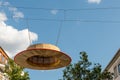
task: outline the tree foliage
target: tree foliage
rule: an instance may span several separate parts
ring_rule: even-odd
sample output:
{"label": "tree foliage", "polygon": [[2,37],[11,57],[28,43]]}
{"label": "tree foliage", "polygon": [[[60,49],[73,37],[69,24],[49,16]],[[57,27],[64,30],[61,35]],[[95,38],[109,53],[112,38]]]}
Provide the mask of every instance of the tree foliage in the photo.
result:
{"label": "tree foliage", "polygon": [[93,64],[92,66],[92,64],[88,59],[88,54],[87,56],[86,52],[80,52],[80,60],[76,63],[75,64],[71,64],[64,69],[63,72],[63,79],[59,79],[62,80],[112,80],[113,76],[112,78],[112,73],[111,73],[107,71],[102,71],[101,65],[97,63],[98,64]]}
{"label": "tree foliage", "polygon": [[8,75],[9,79],[10,80],[30,80],[28,72],[25,72],[23,67],[18,66],[11,58],[10,60],[9,58],[8,63],[5,67],[5,73]]}

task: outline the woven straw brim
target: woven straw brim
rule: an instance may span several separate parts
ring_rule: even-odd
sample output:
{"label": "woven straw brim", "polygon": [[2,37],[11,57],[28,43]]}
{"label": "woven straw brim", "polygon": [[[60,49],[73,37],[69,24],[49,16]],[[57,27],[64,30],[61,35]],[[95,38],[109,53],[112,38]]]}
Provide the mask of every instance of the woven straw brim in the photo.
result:
{"label": "woven straw brim", "polygon": [[[31,49],[25,50],[19,53],[15,56],[14,61],[19,65],[23,67],[32,69],[41,70],[47,70],[61,68],[66,66],[70,64],[71,60],[71,58],[66,54],[62,52],[56,50],[48,49],[38,48],[34,48],[36,49]],[[58,60],[55,62],[55,63],[47,65],[37,65],[31,64],[27,61],[28,59],[29,58],[33,56],[37,56],[50,57],[54,57],[54,58]]]}

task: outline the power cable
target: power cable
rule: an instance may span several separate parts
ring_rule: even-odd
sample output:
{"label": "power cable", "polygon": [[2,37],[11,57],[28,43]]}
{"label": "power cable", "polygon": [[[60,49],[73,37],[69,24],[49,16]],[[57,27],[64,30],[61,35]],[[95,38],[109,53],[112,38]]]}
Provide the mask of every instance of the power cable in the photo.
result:
{"label": "power cable", "polygon": [[[66,16],[63,17],[65,18],[61,19],[56,19],[42,18],[20,18],[21,20],[30,21],[51,21],[62,22],[60,21],[67,22],[75,22],[76,21],[81,22],[94,23],[94,22],[97,23],[95,22],[104,23],[120,23],[120,20],[92,20],[88,19],[84,20],[80,19],[82,20],[78,19],[66,19]],[[9,21],[9,19],[13,20],[15,18],[8,16],[7,17]],[[65,15],[65,13],[63,14]],[[28,23],[27,22],[27,24],[28,24]]]}
{"label": "power cable", "polygon": [[60,25],[57,36],[56,45],[57,47],[58,45],[58,44],[61,32],[63,24],[63,20],[62,22],[61,20]]}
{"label": "power cable", "polygon": [[63,14],[64,12],[64,16],[63,20],[60,21],[60,26],[58,32],[56,43],[56,47],[57,46],[60,38],[61,32],[63,25],[63,23],[66,19],[66,10],[64,10]]}
{"label": "power cable", "polygon": [[27,18],[29,19],[23,18],[23,20],[36,21],[51,21],[64,22],[68,21],[71,22],[76,22],[74,21],[82,22],[93,23],[97,23],[95,22],[100,23],[120,23],[120,21],[106,20],[86,20],[72,19],[64,19],[66,20],[58,19],[49,19],[37,18],[39,19],[31,18]]}
{"label": "power cable", "polygon": [[[39,18],[21,18],[22,20],[31,21],[52,21],[63,22],[61,21],[66,22],[74,22],[75,21],[82,22],[95,23],[93,22],[106,23],[120,23],[120,21],[118,20],[114,21],[116,20],[93,20],[85,19],[87,20],[74,19],[68,19],[64,18],[66,17],[65,15],[63,19],[53,19]],[[9,19],[13,19],[15,18],[9,17],[8,16],[8,21]]]}
{"label": "power cable", "polygon": [[26,19],[26,22],[28,30],[28,37],[30,45],[32,44],[31,38],[30,34],[29,29],[28,19]]}
{"label": "power cable", "polygon": [[120,7],[107,7],[95,8],[87,8],[75,9],[59,9],[47,8],[43,8],[31,7],[17,7],[15,8],[28,9],[35,9],[48,10],[60,10],[64,11],[64,10],[68,11],[72,11],[85,10],[102,10],[115,9],[120,9]]}
{"label": "power cable", "polygon": [[[35,10],[35,9],[48,10],[60,10],[65,11],[63,10],[69,11],[73,11],[86,10],[102,10],[115,9],[120,9],[119,5],[118,7],[116,7],[112,6],[114,7],[104,7],[90,8],[86,8],[72,9],[63,9],[57,8],[59,9],[55,8],[47,8],[33,7],[29,7],[19,6],[15,6],[14,7],[24,9],[30,9]],[[7,7],[5,5],[1,5],[3,7]],[[8,7],[12,7],[14,6],[8,6]]]}

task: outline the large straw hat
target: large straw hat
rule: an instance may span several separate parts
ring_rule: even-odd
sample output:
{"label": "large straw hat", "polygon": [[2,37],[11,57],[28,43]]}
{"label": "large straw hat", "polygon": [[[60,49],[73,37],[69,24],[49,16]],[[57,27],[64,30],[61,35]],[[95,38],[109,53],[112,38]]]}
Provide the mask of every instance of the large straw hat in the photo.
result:
{"label": "large straw hat", "polygon": [[46,70],[55,69],[59,68],[64,67],[70,64],[71,60],[71,58],[66,54],[62,52],[59,51],[61,50],[57,47],[53,45],[49,44],[35,44],[30,46],[26,49],[28,50],[25,50],[19,53],[15,56],[14,61],[19,65],[26,68],[41,70]]}

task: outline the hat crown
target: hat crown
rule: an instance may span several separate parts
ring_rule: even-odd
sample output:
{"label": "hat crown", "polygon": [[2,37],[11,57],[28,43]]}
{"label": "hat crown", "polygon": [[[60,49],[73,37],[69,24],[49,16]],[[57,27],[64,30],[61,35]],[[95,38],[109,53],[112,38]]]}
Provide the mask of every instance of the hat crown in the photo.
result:
{"label": "hat crown", "polygon": [[49,49],[59,51],[61,50],[56,46],[51,44],[33,44],[35,45],[31,45],[26,49],[39,49],[40,48],[45,49]]}

